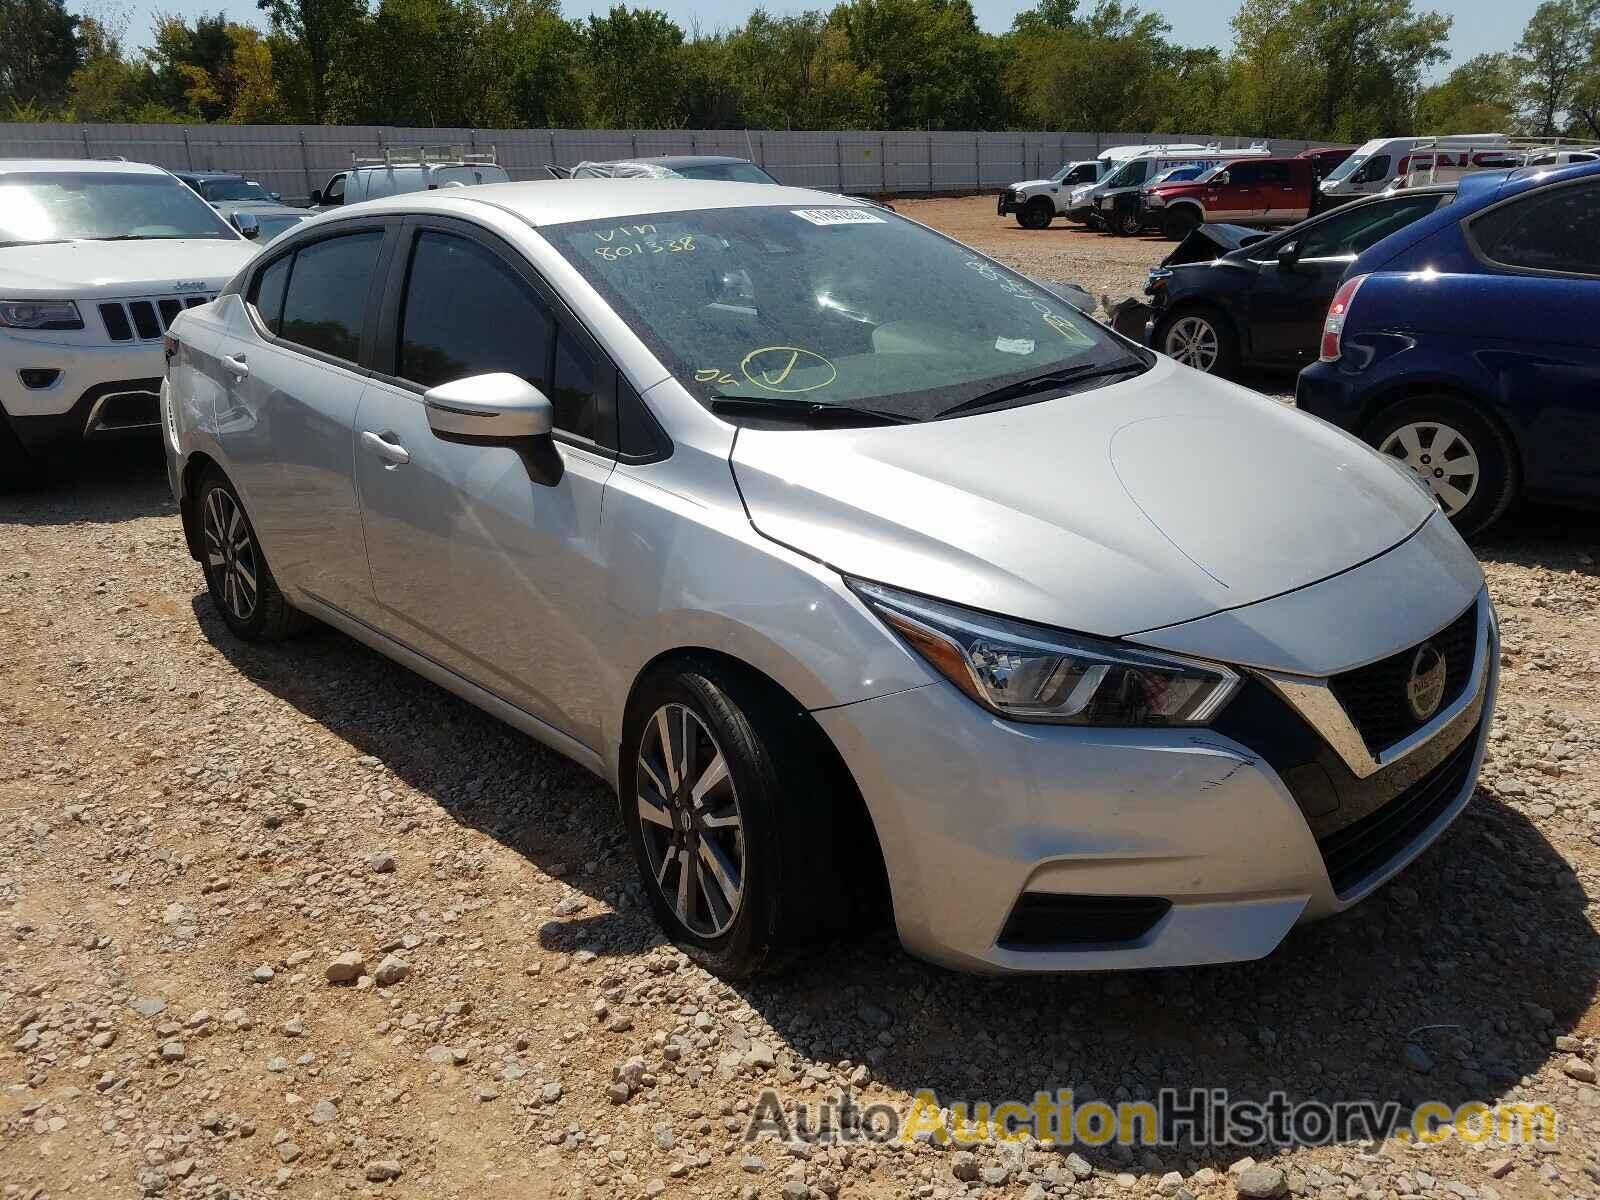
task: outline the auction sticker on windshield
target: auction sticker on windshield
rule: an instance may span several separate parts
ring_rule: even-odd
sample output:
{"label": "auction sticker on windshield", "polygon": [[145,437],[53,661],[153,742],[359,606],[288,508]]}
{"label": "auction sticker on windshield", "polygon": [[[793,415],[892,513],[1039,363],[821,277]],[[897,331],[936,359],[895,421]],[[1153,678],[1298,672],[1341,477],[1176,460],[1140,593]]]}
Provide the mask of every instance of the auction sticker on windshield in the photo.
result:
{"label": "auction sticker on windshield", "polygon": [[859,224],[884,224],[883,219],[864,208],[828,208],[791,210],[794,214],[816,226],[829,226]]}

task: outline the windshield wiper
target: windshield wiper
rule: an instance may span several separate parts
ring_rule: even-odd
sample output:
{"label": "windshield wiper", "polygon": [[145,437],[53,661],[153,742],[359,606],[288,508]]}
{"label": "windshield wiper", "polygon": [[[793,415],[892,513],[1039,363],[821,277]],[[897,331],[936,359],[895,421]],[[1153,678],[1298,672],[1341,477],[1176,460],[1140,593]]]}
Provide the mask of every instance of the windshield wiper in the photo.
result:
{"label": "windshield wiper", "polygon": [[1146,369],[1147,364],[1131,355],[1105,363],[1087,364],[1077,367],[1049,372],[983,393],[938,412],[932,419],[938,419],[991,406],[1056,387],[1083,382],[1088,380],[1126,374]]}
{"label": "windshield wiper", "polygon": [[821,427],[837,426],[842,427],[905,423],[913,418],[891,412],[809,401],[762,397],[718,396],[711,397],[710,406],[712,411],[718,413],[776,418]]}

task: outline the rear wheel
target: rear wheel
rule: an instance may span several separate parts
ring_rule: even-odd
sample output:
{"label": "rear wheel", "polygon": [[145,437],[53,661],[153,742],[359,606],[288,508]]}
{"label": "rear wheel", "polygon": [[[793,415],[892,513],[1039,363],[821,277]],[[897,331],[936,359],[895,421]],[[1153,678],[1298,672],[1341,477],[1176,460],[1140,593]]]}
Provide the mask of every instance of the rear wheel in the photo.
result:
{"label": "rear wheel", "polygon": [[1368,442],[1411,469],[1436,500],[1440,508],[1465,537],[1482,532],[1504,515],[1515,495],[1518,481],[1516,454],[1507,436],[1492,422],[1453,396],[1441,394],[1410,397],[1382,413],[1363,434]]}
{"label": "rear wheel", "polygon": [[1169,211],[1164,217],[1162,223],[1162,233],[1168,240],[1181,241],[1201,223],[1197,214],[1188,205]]}
{"label": "rear wheel", "polygon": [[293,635],[309,625],[312,619],[291,606],[279,589],[235,489],[221,472],[212,466],[201,478],[197,499],[201,536],[202,566],[213,603],[234,635],[248,641],[274,641]]}
{"label": "rear wheel", "polygon": [[716,661],[689,661],[655,671],[638,687],[625,719],[619,787],[623,815],[652,911],[668,935],[705,968],[729,978],[747,977],[782,964],[784,950],[846,926],[853,901],[835,853],[836,800],[799,708],[762,683]]}
{"label": "rear wheel", "polygon": [[1221,313],[1212,307],[1196,305],[1180,309],[1162,318],[1155,331],[1154,344],[1156,349],[1183,364],[1205,373],[1228,376],[1236,369],[1238,358],[1238,346],[1232,327]]}
{"label": "rear wheel", "polygon": [[1046,197],[1035,197],[1026,203],[1017,214],[1017,219],[1020,226],[1033,230],[1042,230],[1049,226],[1055,214],[1054,206]]}

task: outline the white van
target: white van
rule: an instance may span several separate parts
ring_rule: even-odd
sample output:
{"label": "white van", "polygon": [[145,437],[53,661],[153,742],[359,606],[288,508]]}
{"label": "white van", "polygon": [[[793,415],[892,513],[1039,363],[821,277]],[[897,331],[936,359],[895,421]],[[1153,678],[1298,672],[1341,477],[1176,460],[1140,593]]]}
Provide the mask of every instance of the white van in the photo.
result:
{"label": "white van", "polygon": [[[1067,212],[1065,201],[1076,186],[1097,184],[1128,159],[1140,157],[1157,148],[1142,144],[1107,147],[1094,159],[1068,162],[1051,178],[1016,182],[1002,191],[997,202],[998,216],[1016,212],[1018,224],[1026,228],[1041,229],[1047,227],[1054,218]],[[1175,144],[1160,148],[1172,153],[1189,152],[1208,153],[1208,148],[1198,144]]]}
{"label": "white van", "polygon": [[1579,163],[1600,160],[1600,143],[1560,138],[1519,138],[1508,139],[1504,146],[1489,151],[1469,153],[1459,149],[1452,151],[1441,144],[1427,142],[1420,144],[1401,160],[1395,177],[1388,186],[1388,191],[1433,183],[1453,183],[1476,171],[1527,167],[1549,169]]}
{"label": "white van", "polygon": [[323,188],[311,190],[310,201],[312,208],[322,211],[371,199],[425,190],[510,181],[509,173],[497,163],[493,148],[486,152],[463,152],[457,148],[430,151],[424,146],[413,151],[392,149],[379,158],[359,158],[352,154],[352,169],[334,174]]}
{"label": "white van", "polygon": [[1063,209],[1068,218],[1079,223],[1090,223],[1097,220],[1102,206],[1109,210],[1115,207],[1115,193],[1132,190],[1136,192],[1157,175],[1174,167],[1196,164],[1209,168],[1240,159],[1271,156],[1271,149],[1262,142],[1247,148],[1224,150],[1219,146],[1157,146],[1141,148],[1141,152],[1124,158],[1120,165],[1093,185],[1083,185],[1072,190]]}
{"label": "white van", "polygon": [[1510,152],[1508,136],[1502,133],[1436,135],[1435,136],[1378,138],[1367,142],[1330,172],[1319,185],[1324,198],[1337,202],[1385,191],[1393,180],[1409,175],[1413,168],[1413,154],[1419,147],[1424,148],[1430,166],[1455,168],[1457,175],[1472,170],[1483,170],[1520,165],[1520,160]]}

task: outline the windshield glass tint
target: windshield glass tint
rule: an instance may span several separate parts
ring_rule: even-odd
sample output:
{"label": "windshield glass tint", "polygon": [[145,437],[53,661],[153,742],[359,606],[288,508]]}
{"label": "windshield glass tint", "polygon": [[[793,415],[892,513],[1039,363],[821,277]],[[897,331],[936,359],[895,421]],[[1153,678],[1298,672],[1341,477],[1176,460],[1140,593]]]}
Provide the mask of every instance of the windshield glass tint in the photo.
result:
{"label": "windshield glass tint", "polygon": [[685,387],[703,402],[721,396],[868,408],[924,420],[956,404],[1041,373],[1129,360],[1130,351],[1092,320],[1046,290],[936,233],[884,211],[867,207],[796,209],[787,206],[691,211],[543,227],[541,231],[623,317]]}
{"label": "windshield glass tint", "polygon": [[171,176],[89,172],[43,172],[22,174],[0,174],[0,245],[111,238],[144,239],[184,238],[230,240],[235,236],[219,215],[188,187]]}
{"label": "windshield glass tint", "polygon": [[753,163],[725,163],[676,166],[671,168],[677,175],[692,179],[741,182],[763,184],[774,184],[778,181]]}
{"label": "windshield glass tint", "polygon": [[270,201],[271,196],[257,183],[239,179],[231,180],[210,181],[202,183],[202,189],[207,201]]}

